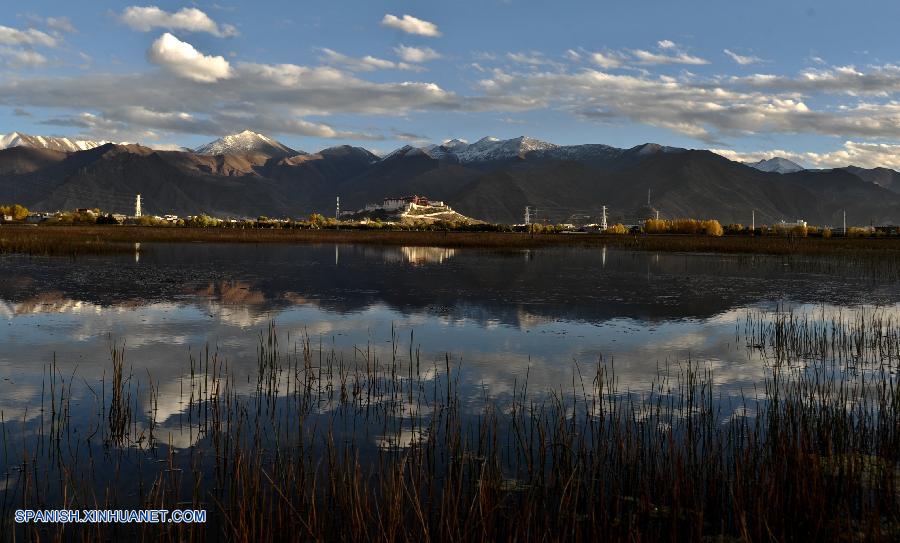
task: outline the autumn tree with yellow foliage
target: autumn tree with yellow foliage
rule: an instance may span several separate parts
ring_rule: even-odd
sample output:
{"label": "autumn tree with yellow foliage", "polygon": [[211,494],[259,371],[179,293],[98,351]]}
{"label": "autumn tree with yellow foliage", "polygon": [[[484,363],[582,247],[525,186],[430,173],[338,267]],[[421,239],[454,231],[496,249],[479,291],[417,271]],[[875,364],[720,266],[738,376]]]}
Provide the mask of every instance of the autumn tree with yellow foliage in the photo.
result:
{"label": "autumn tree with yellow foliage", "polygon": [[724,235],[724,229],[718,220],[707,220],[685,219],[672,220],[654,219],[649,219],[645,222],[644,229],[644,233],[655,234],[664,234],[668,233],[675,234],[704,235],[718,237]]}

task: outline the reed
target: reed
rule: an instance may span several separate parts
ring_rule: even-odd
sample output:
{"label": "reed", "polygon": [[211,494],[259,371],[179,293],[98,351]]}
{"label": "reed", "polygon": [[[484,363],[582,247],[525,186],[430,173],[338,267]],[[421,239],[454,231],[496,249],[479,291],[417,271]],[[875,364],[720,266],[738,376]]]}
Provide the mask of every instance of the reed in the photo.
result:
{"label": "reed", "polygon": [[[321,540],[426,541],[599,541],[896,540],[900,535],[900,326],[883,313],[862,311],[832,316],[801,315],[780,309],[773,314],[752,311],[735,327],[740,340],[765,353],[766,380],[740,397],[724,395],[710,366],[691,360],[660,368],[656,379],[640,392],[620,388],[612,361],[600,360],[590,367],[574,364],[571,386],[534,392],[526,376],[504,397],[474,394],[462,384],[462,366],[450,356],[425,363],[411,336],[407,350],[395,332],[388,354],[378,357],[371,345],[346,352],[316,343],[305,333],[296,338],[281,334],[274,324],[261,333],[254,371],[243,377],[214,350],[190,356],[179,398],[180,413],[165,421],[155,421],[159,395],[150,384],[148,410],[133,409],[122,349],[112,351],[112,398],[96,397],[98,414],[108,409],[108,446],[94,450],[89,437],[56,411],[65,409],[72,390],[52,376],[46,399],[52,410],[53,455],[24,436],[18,459],[7,463],[18,478],[2,495],[0,530],[5,540],[63,540],[132,539],[162,541],[298,541]],[[210,513],[206,524],[21,526],[11,524],[11,508],[204,508]],[[187,445],[172,446],[173,435],[190,434]],[[165,439],[146,439],[150,427]]]}
{"label": "reed", "polygon": [[735,253],[788,255],[830,255],[849,258],[896,259],[900,254],[900,237],[868,238],[792,238],[773,236],[756,237],[739,235],[731,236],[626,234],[578,234],[507,232],[406,231],[314,229],[194,228],[115,226],[3,226],[0,230],[0,254],[9,253],[74,256],[107,253],[134,253],[134,243],[281,243],[304,244],[363,244],[462,248],[517,249],[557,246],[608,247],[648,251]]}

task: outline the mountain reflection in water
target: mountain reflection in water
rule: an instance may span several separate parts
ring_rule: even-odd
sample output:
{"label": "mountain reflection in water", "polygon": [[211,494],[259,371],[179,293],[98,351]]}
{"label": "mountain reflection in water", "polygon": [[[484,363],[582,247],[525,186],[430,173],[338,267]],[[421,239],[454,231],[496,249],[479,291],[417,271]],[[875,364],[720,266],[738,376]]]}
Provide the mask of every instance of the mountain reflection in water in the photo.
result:
{"label": "mountain reflection in water", "polygon": [[315,343],[353,355],[355,349],[370,349],[390,356],[392,333],[403,348],[418,348],[429,365],[449,355],[462,362],[464,382],[502,396],[527,374],[535,389],[572,382],[573,363],[594,364],[601,358],[615,362],[618,378],[633,389],[645,388],[659,365],[691,359],[704,361],[717,371],[717,381],[736,390],[757,382],[763,370],[757,354],[735,338],[749,308],[793,307],[797,312],[836,312],[862,306],[897,312],[900,288],[891,278],[826,259],[736,255],[664,254],[578,248],[507,251],[419,247],[248,245],[143,245],[132,255],[67,259],[0,256],[0,318],[6,322],[0,330],[0,388],[16,387],[16,396],[5,395],[0,407],[10,413],[38,401],[43,367],[55,357],[63,372],[76,368],[83,377],[102,376],[109,364],[109,346],[125,344],[129,363],[139,372],[159,380],[162,392],[175,385],[189,354],[209,347],[222,353],[235,368],[255,366],[258,332],[274,319],[287,346],[306,333]]}

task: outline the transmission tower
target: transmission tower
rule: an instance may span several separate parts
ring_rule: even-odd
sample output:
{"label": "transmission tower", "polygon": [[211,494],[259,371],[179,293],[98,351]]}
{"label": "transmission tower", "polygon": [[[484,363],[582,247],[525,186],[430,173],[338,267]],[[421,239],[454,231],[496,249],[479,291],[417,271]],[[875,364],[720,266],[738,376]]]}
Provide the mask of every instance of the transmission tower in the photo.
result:
{"label": "transmission tower", "polygon": [[524,224],[527,226],[531,224],[532,217],[531,216],[531,211],[530,206],[526,206],[525,208],[524,219]]}
{"label": "transmission tower", "polygon": [[335,218],[336,220],[340,220],[340,196],[336,197],[336,207]]}
{"label": "transmission tower", "polygon": [[134,214],[135,218],[140,218],[142,215],[142,202],[141,195],[137,193],[135,201],[135,210]]}
{"label": "transmission tower", "polygon": [[607,219],[607,207],[608,206],[604,205],[602,207],[602,211],[601,230],[607,230],[608,226]]}

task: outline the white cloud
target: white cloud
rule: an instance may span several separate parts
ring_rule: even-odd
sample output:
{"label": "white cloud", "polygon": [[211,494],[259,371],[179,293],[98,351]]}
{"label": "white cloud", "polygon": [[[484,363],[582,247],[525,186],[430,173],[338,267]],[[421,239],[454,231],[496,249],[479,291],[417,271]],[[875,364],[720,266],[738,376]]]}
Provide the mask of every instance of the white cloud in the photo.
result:
{"label": "white cloud", "polygon": [[410,34],[432,37],[437,37],[441,36],[437,26],[433,23],[405,14],[401,18],[391,14],[386,14],[382,19],[381,24],[388,27],[395,28]]}
{"label": "white cloud", "polygon": [[385,69],[410,70],[418,71],[424,69],[404,62],[396,62],[367,55],[360,58],[351,57],[327,48],[322,48],[322,60],[328,63],[341,65],[352,71],[371,71]]}
{"label": "white cloud", "polygon": [[631,52],[640,64],[650,65],[671,64],[700,65],[710,64],[708,60],[682,52],[672,54],[654,53],[644,50],[635,50]]}
{"label": "white cloud", "polygon": [[204,83],[211,83],[231,77],[231,66],[223,56],[212,56],[204,55],[195,49],[191,44],[181,41],[170,33],[165,33],[152,44],[147,54],[150,61],[181,77]]}
{"label": "white cloud", "polygon": [[573,49],[569,49],[564,53],[564,57],[571,61],[576,62],[581,61],[581,54]]}
{"label": "white cloud", "polygon": [[9,45],[29,45],[33,46],[37,45],[49,47],[54,47],[58,44],[56,38],[44,32],[31,28],[23,30],[0,25],[0,44]]}
{"label": "white cloud", "polygon": [[662,40],[657,42],[658,47],[662,49],[672,49],[676,48],[676,44],[672,41],[670,40]]}
{"label": "white cloud", "polygon": [[43,55],[35,51],[28,49],[24,49],[2,46],[0,46],[0,61],[8,65],[15,67],[34,67],[41,66],[47,63],[47,58]]}
{"label": "white cloud", "polygon": [[839,93],[851,95],[868,95],[887,97],[900,91],[900,65],[887,64],[879,66],[871,66],[864,72],[853,66],[837,66],[826,69],[806,69],[795,77],[766,74],[755,74],[748,77],[733,77],[730,83],[778,92],[833,93]]}
{"label": "white cloud", "polygon": [[591,61],[602,68],[611,69],[621,66],[621,59],[616,53],[606,53],[596,52],[591,54]]}
{"label": "white cloud", "polygon": [[527,109],[552,108],[566,110],[578,117],[605,122],[618,119],[664,128],[710,143],[717,142],[724,136],[737,137],[758,133],[787,134],[806,133],[845,137],[882,138],[900,138],[900,103],[880,104],[876,103],[815,110],[809,107],[803,97],[795,93],[771,93],[741,90],[742,85],[730,86],[724,81],[704,79],[687,73],[678,79],[666,76],[636,75],[618,75],[586,69],[576,73],[509,73],[495,69],[488,78],[478,83],[485,96],[472,98],[468,101],[482,108],[495,107]]}
{"label": "white cloud", "polygon": [[47,26],[52,29],[65,33],[76,33],[77,29],[73,25],[68,17],[47,17],[45,21]]}
{"label": "white cloud", "polygon": [[762,62],[762,58],[755,56],[747,56],[738,54],[728,49],[724,49],[723,52],[738,64],[743,66],[748,65],[754,64]]}
{"label": "white cloud", "polygon": [[868,168],[885,167],[900,170],[900,143],[879,143],[846,141],[840,149],[820,153],[810,152],[797,152],[785,150],[776,150],[745,152],[739,152],[727,149],[712,149],[710,150],[732,160],[744,162],[753,162],[777,157],[781,157],[816,168],[837,168],[852,165]]}
{"label": "white cloud", "polygon": [[154,150],[161,151],[180,151],[184,150],[184,146],[178,144],[172,143],[150,143],[146,145]]}
{"label": "white cloud", "polygon": [[[626,51],[577,51],[584,63],[557,63],[545,56],[526,54],[546,64],[508,62],[514,57],[474,53],[480,64],[462,68],[481,79],[460,95],[429,81],[369,81],[361,74],[378,69],[402,69],[405,61],[411,68],[438,54],[429,48],[398,46],[400,58],[350,57],[331,50],[321,50],[327,65],[309,66],[226,61],[223,57],[207,56],[171,35],[159,38],[148,53],[149,59],[179,77],[162,77],[157,72],[97,73],[69,76],[37,76],[0,79],[0,106],[39,111],[46,107],[71,111],[89,111],[125,130],[148,129],[173,133],[222,134],[252,126],[261,131],[285,134],[317,134],[324,137],[370,139],[379,136],[321,121],[329,116],[368,115],[402,116],[414,112],[492,112],[492,118],[517,117],[516,112],[543,109],[581,119],[602,122],[630,122],[668,129],[721,148],[723,139],[744,137],[750,134],[816,134],[863,141],[900,141],[900,102],[891,98],[900,91],[900,66],[835,67],[804,71],[796,75],[703,76],[684,71],[675,76],[655,74],[652,67],[621,73],[609,72],[639,60]],[[677,48],[656,51],[668,58],[684,53]],[[827,101],[818,99],[824,94],[838,95]]]}
{"label": "white cloud", "polygon": [[432,49],[427,47],[418,47],[400,45],[394,48],[394,50],[399,57],[406,62],[415,63],[420,63],[441,58],[441,55]]}
{"label": "white cloud", "polygon": [[203,32],[219,37],[232,37],[238,35],[237,29],[231,25],[219,25],[204,12],[196,8],[184,8],[176,12],[167,12],[155,6],[132,6],[125,9],[118,19],[134,30],[148,32],[156,28],[162,28],[170,30],[181,30],[191,32]]}
{"label": "white cloud", "polygon": [[516,63],[534,66],[539,66],[548,63],[548,62],[543,56],[538,53],[511,53],[507,53],[507,58]]}

